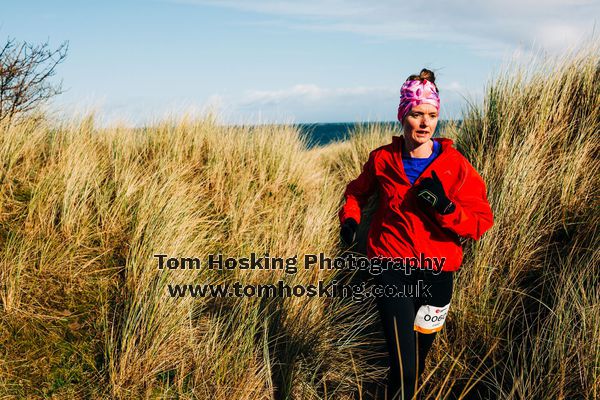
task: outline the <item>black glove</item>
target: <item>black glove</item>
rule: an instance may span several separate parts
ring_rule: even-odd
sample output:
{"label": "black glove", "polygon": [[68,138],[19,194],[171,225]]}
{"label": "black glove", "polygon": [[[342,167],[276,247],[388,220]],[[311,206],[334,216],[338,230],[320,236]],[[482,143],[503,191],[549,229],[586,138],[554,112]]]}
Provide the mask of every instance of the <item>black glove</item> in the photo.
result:
{"label": "black glove", "polygon": [[452,213],[455,209],[455,204],[449,200],[445,193],[443,186],[435,171],[432,171],[432,177],[424,178],[417,187],[417,197],[421,202],[421,203],[433,208],[440,214],[444,215]]}
{"label": "black glove", "polygon": [[353,218],[347,218],[344,222],[341,227],[340,236],[343,243],[347,246],[351,246],[354,242],[356,238],[356,232],[358,224]]}

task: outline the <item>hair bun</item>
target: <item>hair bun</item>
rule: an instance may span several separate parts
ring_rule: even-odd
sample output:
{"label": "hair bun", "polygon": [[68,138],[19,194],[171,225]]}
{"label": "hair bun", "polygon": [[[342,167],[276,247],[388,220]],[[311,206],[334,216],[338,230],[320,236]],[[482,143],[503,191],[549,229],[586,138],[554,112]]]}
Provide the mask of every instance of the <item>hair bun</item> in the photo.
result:
{"label": "hair bun", "polygon": [[435,84],[435,75],[433,71],[423,68],[420,72],[419,77],[421,80],[425,79]]}
{"label": "hair bun", "polygon": [[439,93],[439,89],[438,89],[436,84],[435,83],[435,76],[434,72],[428,69],[424,68],[420,71],[420,75],[410,75],[406,80],[406,81],[413,80],[417,80],[421,81],[425,79],[430,82],[434,85],[438,93]]}

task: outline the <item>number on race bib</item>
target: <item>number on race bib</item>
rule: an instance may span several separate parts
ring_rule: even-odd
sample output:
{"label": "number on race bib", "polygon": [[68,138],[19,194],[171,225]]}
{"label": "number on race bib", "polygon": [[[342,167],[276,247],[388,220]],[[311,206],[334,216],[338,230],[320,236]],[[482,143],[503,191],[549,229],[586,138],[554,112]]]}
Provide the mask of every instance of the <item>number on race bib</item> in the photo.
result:
{"label": "number on race bib", "polygon": [[423,333],[428,334],[436,332],[441,330],[444,324],[449,309],[450,303],[442,307],[438,307],[430,305],[424,305],[420,307],[416,315],[414,323],[414,330]]}

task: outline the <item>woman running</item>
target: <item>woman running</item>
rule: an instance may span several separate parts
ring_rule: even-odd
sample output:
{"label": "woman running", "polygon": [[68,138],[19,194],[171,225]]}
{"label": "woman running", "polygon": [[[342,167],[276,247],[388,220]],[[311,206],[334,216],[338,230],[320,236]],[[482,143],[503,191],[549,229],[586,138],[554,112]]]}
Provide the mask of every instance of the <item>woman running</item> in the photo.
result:
{"label": "woman running", "polygon": [[[493,225],[493,215],[487,199],[485,183],[468,161],[453,146],[453,141],[445,138],[432,138],[438,121],[440,101],[433,71],[423,69],[420,74],[409,76],[401,88],[398,120],[402,123],[403,136],[392,136],[392,142],[372,151],[359,176],[348,184],[344,194],[345,203],[339,213],[342,239],[348,247],[354,242],[362,208],[372,194],[379,191],[379,205],[373,217],[367,238],[367,257],[373,261],[384,259],[388,268],[374,278],[379,287],[395,288],[395,292],[382,290],[375,294],[386,341],[390,367],[388,376],[387,399],[412,399],[416,391],[418,379],[424,369],[426,356],[431,347],[437,332],[441,330],[450,305],[453,287],[453,273],[460,268],[462,260],[462,243],[467,237],[477,240]],[[410,267],[396,262],[411,259]],[[404,265],[404,269],[391,266]]]}

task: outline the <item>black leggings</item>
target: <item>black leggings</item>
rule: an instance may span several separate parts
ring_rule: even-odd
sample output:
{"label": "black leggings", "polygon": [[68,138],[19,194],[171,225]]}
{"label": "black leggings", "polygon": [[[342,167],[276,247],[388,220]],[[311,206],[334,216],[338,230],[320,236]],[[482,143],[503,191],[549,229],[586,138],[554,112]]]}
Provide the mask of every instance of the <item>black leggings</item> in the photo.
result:
{"label": "black leggings", "polygon": [[413,399],[418,376],[422,374],[425,364],[425,360],[437,333],[421,333],[414,330],[415,316],[422,305],[427,304],[437,307],[442,307],[448,305],[451,299],[453,286],[453,272],[441,272],[436,274],[427,270],[412,270],[409,276],[403,271],[385,271],[374,278],[374,283],[386,285],[418,285],[418,281],[422,280],[422,287],[428,286],[429,290],[423,290],[422,294],[416,292],[406,297],[377,297],[377,305],[386,340],[390,368],[388,375],[387,399]]}

